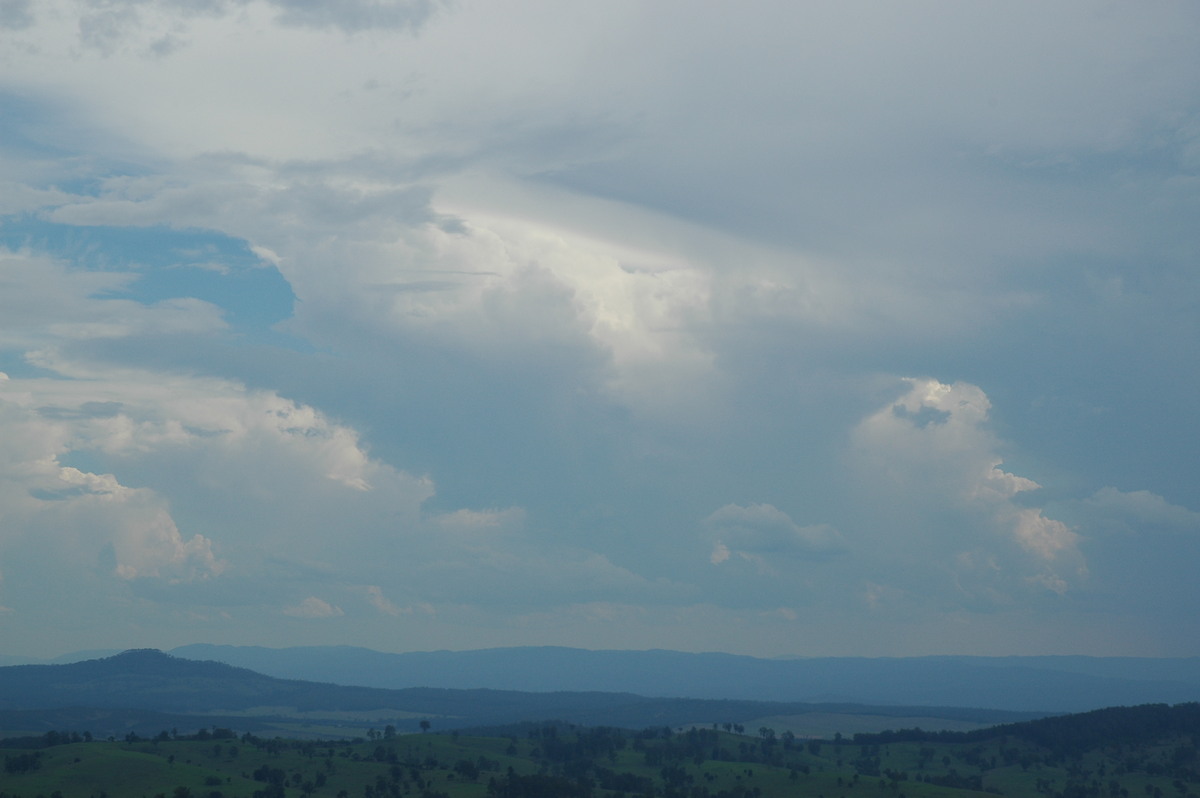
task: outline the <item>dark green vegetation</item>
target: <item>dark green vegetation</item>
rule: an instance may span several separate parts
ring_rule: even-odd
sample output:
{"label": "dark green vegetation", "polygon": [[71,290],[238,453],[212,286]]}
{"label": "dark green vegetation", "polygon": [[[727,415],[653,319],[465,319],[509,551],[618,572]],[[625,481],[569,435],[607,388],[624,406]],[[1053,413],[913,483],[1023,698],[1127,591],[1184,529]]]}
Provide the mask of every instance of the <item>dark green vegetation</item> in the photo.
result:
{"label": "dark green vegetation", "polygon": [[805,740],[766,729],[747,730],[729,722],[684,731],[658,727],[636,732],[603,727],[581,728],[559,723],[523,724],[488,730],[400,735],[391,726],[351,741],[268,739],[215,727],[186,737],[166,730],[149,738],[98,741],[85,734],[59,733],[0,741],[0,795],[4,798],[71,798],[126,797],[215,798],[296,796],[498,798],[719,798],[815,797],[908,798],[983,795],[1127,798],[1200,795],[1200,704],[1109,709],[956,734],[907,731],[832,740]]}
{"label": "dark green vegetation", "polygon": [[[220,663],[189,661],[153,651],[132,651],[112,657],[63,665],[15,666],[0,669],[0,798],[154,798],[278,798],[284,796],[459,798],[719,798],[790,796],[885,798],[995,794],[1018,796],[1193,798],[1200,794],[1200,704],[1158,704],[1039,719],[998,711],[647,697],[625,693],[369,688],[279,679]],[[916,726],[964,731],[871,731]],[[559,718],[551,723],[528,723],[529,718]]]}

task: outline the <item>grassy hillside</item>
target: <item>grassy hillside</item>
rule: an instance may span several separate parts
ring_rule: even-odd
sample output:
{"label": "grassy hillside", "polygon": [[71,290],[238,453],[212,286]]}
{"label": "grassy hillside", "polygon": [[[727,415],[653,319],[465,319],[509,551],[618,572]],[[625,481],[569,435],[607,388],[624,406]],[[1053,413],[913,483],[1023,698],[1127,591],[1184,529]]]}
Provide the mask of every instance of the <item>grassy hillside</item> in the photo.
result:
{"label": "grassy hillside", "polygon": [[[85,741],[82,735],[60,734],[0,742],[0,796],[7,798],[116,798],[163,795],[178,798],[278,798],[282,796],[465,798],[534,798],[556,796],[587,798],[772,798],[776,796],[870,798],[947,798],[993,794],[1066,798],[1194,797],[1200,789],[1195,705],[1107,710],[1100,718],[1091,713],[963,734],[870,736],[833,740],[807,740],[733,725],[682,730],[655,728],[638,732],[549,724],[522,724],[487,731],[398,735],[392,729],[370,730],[359,740],[325,742],[270,739],[215,728],[186,738],[165,731],[150,739]],[[1119,742],[1107,737],[1108,729],[1121,729]]]}

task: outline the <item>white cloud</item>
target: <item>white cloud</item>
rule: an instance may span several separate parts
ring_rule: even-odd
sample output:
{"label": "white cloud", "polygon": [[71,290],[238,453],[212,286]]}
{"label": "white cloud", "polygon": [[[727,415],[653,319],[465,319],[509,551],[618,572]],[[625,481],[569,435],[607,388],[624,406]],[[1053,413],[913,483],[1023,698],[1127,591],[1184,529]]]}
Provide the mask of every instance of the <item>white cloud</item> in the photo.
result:
{"label": "white cloud", "polygon": [[996,452],[1002,445],[987,427],[991,403],[979,387],[965,383],[945,384],[933,379],[906,379],[909,389],[903,396],[864,419],[853,431],[852,441],[857,456],[893,485],[914,494],[930,491],[959,502],[987,504],[1003,503],[1019,493],[1038,489],[1037,482],[1000,470],[1002,460]]}
{"label": "white cloud", "polygon": [[[172,519],[167,502],[153,490],[123,486],[112,474],[88,473],[59,463],[59,458],[71,451],[72,437],[69,422],[47,420],[18,393],[13,403],[6,394],[0,394],[0,426],[7,444],[0,468],[3,475],[0,550],[10,545],[34,542],[87,567],[109,558],[109,572],[124,579],[159,579],[173,584],[218,577],[227,564],[214,553],[212,541],[200,534],[183,535]],[[49,563],[26,563],[34,571]],[[21,381],[8,380],[5,387]]]}
{"label": "white cloud", "polygon": [[62,204],[48,215],[59,223],[93,225],[189,225],[218,230],[250,242],[252,249],[278,265],[299,302],[288,329],[344,352],[419,339],[492,362],[538,363],[574,370],[571,383],[660,418],[678,416],[688,404],[701,404],[714,374],[714,355],[698,333],[710,315],[711,267],[559,226],[472,209],[450,226],[440,224],[424,190],[364,178],[353,163],[320,166],[321,184],[314,185],[311,174],[289,177],[286,167],[263,162],[255,169],[217,162],[187,177],[187,188],[168,178],[115,179],[99,195]]}
{"label": "white cloud", "polygon": [[[1043,510],[1017,503],[1016,496],[1040,488],[1036,482],[1000,469],[1002,444],[988,428],[991,403],[980,387],[965,383],[946,384],[933,379],[907,379],[908,391],[863,420],[852,432],[853,459],[864,483],[862,489],[885,498],[871,522],[891,526],[921,556],[930,557],[957,572],[956,583],[965,592],[1004,602],[1005,583],[1041,584],[1060,594],[1087,575],[1078,533],[1062,522],[1044,515]],[[881,538],[891,548],[899,543]]]}
{"label": "white cloud", "polygon": [[57,190],[36,188],[25,183],[10,181],[0,181],[0,214],[12,214],[24,212],[31,212],[71,201],[73,197],[69,193]]}
{"label": "white cloud", "polygon": [[[522,328],[535,324],[540,334],[579,339],[607,360],[602,378],[610,396],[641,410],[678,412],[682,400],[711,378],[714,358],[691,328],[696,320],[707,317],[712,285],[705,267],[672,260],[667,255],[589,238],[577,232],[527,220],[473,214],[466,217],[472,241],[489,242],[493,252],[476,251],[460,260],[487,269],[508,284],[506,288],[465,305],[455,314],[464,320],[455,329],[471,331],[471,317],[496,318],[497,329],[475,332],[477,342],[498,337],[507,343],[528,346],[529,334]],[[556,294],[542,293],[545,289],[526,275],[539,274],[556,288]],[[549,318],[546,310],[559,304],[561,311]],[[520,264],[536,264],[536,272],[527,272]],[[500,307],[512,315],[497,316]]]}
{"label": "white cloud", "polygon": [[770,504],[753,504],[746,506],[730,504],[715,511],[704,520],[704,525],[715,540],[710,558],[713,564],[723,563],[735,555],[770,568],[771,563],[779,564],[779,559],[823,557],[840,550],[843,544],[838,530],[827,524],[799,526],[785,513]]}
{"label": "white cloud", "polygon": [[373,585],[365,587],[369,603],[382,613],[395,617],[411,613],[413,611],[409,608],[402,608],[389,601],[383,594],[382,589],[378,586]]}
{"label": "white cloud", "polygon": [[[1177,546],[1196,528],[1194,513],[1160,497],[1187,495],[1187,468],[1175,442],[1188,438],[1194,308],[1197,19],[1187,2],[1095,9],[1076,0],[1048,9],[1029,3],[826,6],[772,1],[750,13],[718,4],[613,2],[575,6],[524,0],[464,4],[417,0],[0,0],[0,58],[5,78],[0,231],[14,251],[0,257],[0,416],[4,552],[53,573],[85,574],[110,601],[238,602],[272,616],[310,594],[379,630],[418,622],[423,601],[494,606],[478,630],[512,610],[611,625],[639,624],[636,599],[667,628],[677,621],[734,641],[741,623],[765,625],[825,600],[896,617],[919,604],[991,612],[1081,592],[1086,565],[1118,548]],[[231,268],[203,247],[171,256],[197,269],[131,268],[106,249],[134,226],[143,238],[221,234],[245,245],[264,271]],[[268,331],[243,325],[248,286],[277,269],[296,299],[295,315]],[[977,385],[913,379],[885,406],[871,373],[967,373]],[[1173,393],[1124,445],[1105,432],[1144,411],[1145,385]],[[1109,405],[1109,419],[1056,418],[1030,395],[1063,396],[1059,407]],[[1064,499],[1071,485],[1146,485],[1147,490]],[[10,578],[0,599],[27,618],[33,593]],[[700,595],[722,606],[691,613],[669,610]],[[990,431],[991,402],[1002,398],[1005,438]],[[696,520],[713,510],[700,529],[712,568],[696,556]],[[1163,451],[1162,458],[1119,457],[1115,446]],[[1038,480],[1060,499],[1043,507]]]}
{"label": "white cloud", "polygon": [[55,503],[65,501],[66,507],[45,510],[46,514],[79,530],[91,527],[88,533],[110,541],[115,559],[114,573],[123,579],[160,578],[172,582],[185,582],[218,576],[227,565],[214,554],[211,541],[199,534],[184,539],[170,515],[164,501],[149,490],[128,488],[120,485],[112,475],[87,474],[71,467],[60,468],[61,499],[52,499]]}
{"label": "white cloud", "polygon": [[[4,539],[13,544],[36,532],[49,550],[69,550],[82,566],[111,558],[110,572],[124,579],[156,579],[175,584],[218,577],[252,564],[246,553],[260,547],[288,560],[329,558],[328,529],[339,526],[338,513],[365,513],[361,523],[373,523],[378,512],[401,524],[420,517],[420,504],[433,493],[429,480],[400,473],[368,457],[353,430],[332,422],[313,409],[264,391],[250,391],[230,381],[78,366],[70,376],[72,361],[60,361],[58,375],[31,379],[9,378],[0,386],[0,428],[7,443],[0,466],[5,479]],[[352,536],[342,535],[334,551],[353,552],[367,531],[351,522]],[[79,457],[107,463],[115,472],[91,471],[65,464]],[[113,474],[130,473],[146,487],[130,488]],[[354,496],[379,495],[364,503]]]}
{"label": "white cloud", "polygon": [[11,252],[0,248],[0,278],[4,281],[5,291],[0,294],[0,348],[25,349],[26,359],[52,368],[60,347],[78,342],[91,342],[137,336],[200,335],[222,333],[226,328],[220,309],[210,303],[191,298],[171,298],[148,304],[113,297],[136,279],[133,274],[114,272],[96,272],[72,269],[59,260],[27,252]]}
{"label": "white cloud", "polygon": [[[0,399],[0,430],[10,442],[2,464],[11,498],[5,530],[16,537],[40,529],[46,547],[74,550],[81,567],[111,560],[107,572],[131,583],[152,579],[180,587],[190,582],[219,579],[229,588],[219,602],[262,601],[292,590],[292,581],[305,572],[332,584],[361,584],[363,577],[384,579],[365,589],[367,602],[383,615],[399,618],[430,612],[430,601],[466,597],[495,606],[591,596],[663,596],[678,592],[677,586],[649,581],[598,553],[572,546],[547,548],[528,536],[524,509],[458,510],[426,515],[420,506],[434,494],[431,479],[406,474],[368,456],[353,429],[332,421],[312,407],[225,380],[100,367],[57,355],[42,362],[56,369],[51,376],[6,379]],[[98,459],[148,485],[129,489],[113,475],[62,464],[82,455]],[[322,606],[308,600],[291,611],[326,618]],[[204,603],[215,599],[195,590],[178,594]]]}
{"label": "white cloud", "polygon": [[1147,490],[1139,490],[1126,492],[1110,486],[1099,490],[1091,496],[1079,502],[1079,508],[1085,515],[1090,526],[1105,530],[1137,535],[1159,533],[1193,535],[1200,534],[1200,513],[1182,506],[1172,504],[1163,497]]}
{"label": "white cloud", "polygon": [[310,596],[297,605],[284,608],[283,612],[294,617],[310,619],[320,619],[340,617],[345,614],[342,609],[319,598]]}
{"label": "white cloud", "polygon": [[1063,523],[1043,516],[1041,510],[1028,508],[1017,510],[1014,525],[1014,534],[1023,547],[1047,560],[1053,560],[1061,554],[1075,552],[1080,537]]}
{"label": "white cloud", "polygon": [[[528,602],[554,596],[667,595],[677,588],[647,580],[598,553],[574,546],[547,549],[528,536],[524,509],[452,510],[426,516],[421,506],[433,493],[432,481],[396,470],[369,456],[353,428],[332,421],[314,408],[267,390],[251,390],[233,380],[164,373],[78,358],[68,346],[77,333],[55,318],[91,319],[101,326],[120,316],[129,321],[108,333],[117,340],[158,328],[141,321],[155,309],[107,297],[103,289],[121,279],[67,270],[60,262],[19,254],[6,260],[15,290],[4,297],[14,310],[0,326],[9,347],[29,347],[25,358],[45,370],[41,376],[7,379],[1,395],[7,437],[23,444],[8,447],[11,534],[44,528],[46,547],[75,549],[82,568],[101,561],[107,573],[133,584],[153,580],[182,589],[186,584],[218,578],[252,602],[290,591],[291,574],[307,571],[330,583],[361,584],[363,577],[388,577],[367,589],[367,602],[383,615],[400,618],[429,605],[425,597],[469,594],[489,603]],[[67,465],[81,456],[107,464],[112,473]],[[326,611],[310,600],[292,609],[309,617]],[[186,317],[190,309],[167,303],[163,312]],[[277,575],[264,568],[264,556],[283,564]],[[193,602],[213,600],[189,588]],[[256,591],[243,590],[245,580],[258,580]],[[42,311],[20,315],[41,303]],[[513,324],[528,324],[515,312]],[[125,487],[132,478],[145,487]],[[403,605],[387,596],[404,595]]]}

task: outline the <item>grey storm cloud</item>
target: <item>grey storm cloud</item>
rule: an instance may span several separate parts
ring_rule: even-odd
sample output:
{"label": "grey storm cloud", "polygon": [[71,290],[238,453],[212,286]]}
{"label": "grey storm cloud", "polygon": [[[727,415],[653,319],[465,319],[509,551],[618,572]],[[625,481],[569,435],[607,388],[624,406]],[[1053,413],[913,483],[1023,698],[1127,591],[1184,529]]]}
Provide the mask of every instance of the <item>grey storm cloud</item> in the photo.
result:
{"label": "grey storm cloud", "polygon": [[0,0],[6,90],[0,102],[0,630],[29,654],[102,644],[169,646],[202,639],[269,644],[411,640],[414,647],[534,644],[739,650],[751,654],[1195,653],[1194,632],[1195,462],[1196,329],[1200,23],[1193,4],[985,3],[610,3],[250,0]]}

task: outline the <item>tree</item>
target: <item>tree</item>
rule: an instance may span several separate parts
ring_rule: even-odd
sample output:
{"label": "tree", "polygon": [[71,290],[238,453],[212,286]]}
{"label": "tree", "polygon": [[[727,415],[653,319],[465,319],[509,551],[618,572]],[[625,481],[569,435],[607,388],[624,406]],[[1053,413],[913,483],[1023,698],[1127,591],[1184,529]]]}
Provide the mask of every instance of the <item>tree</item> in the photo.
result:
{"label": "tree", "polygon": [[423,719],[419,722],[419,726],[422,732],[423,733],[428,732],[431,727],[431,722],[427,719]]}

